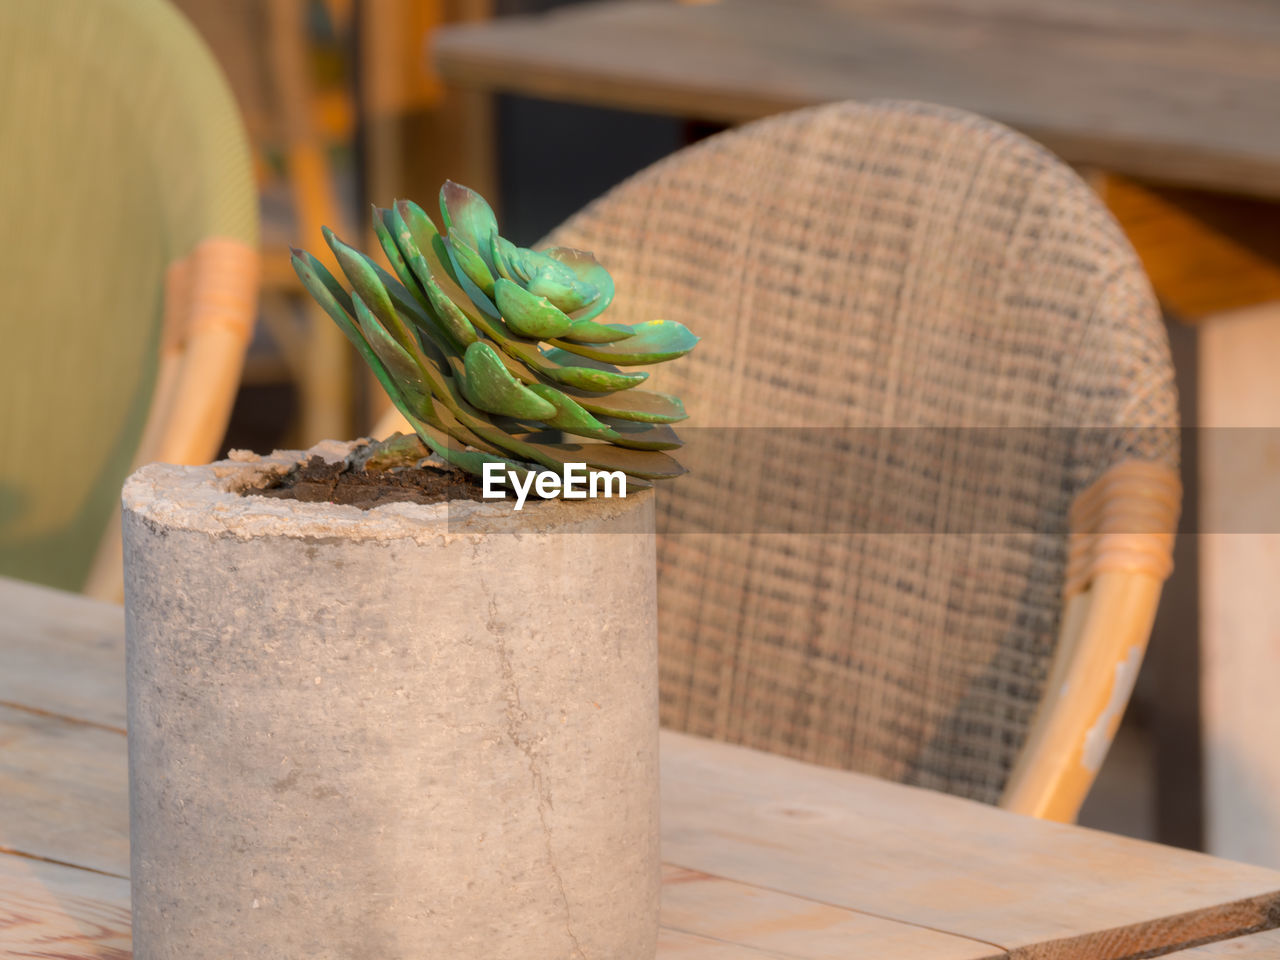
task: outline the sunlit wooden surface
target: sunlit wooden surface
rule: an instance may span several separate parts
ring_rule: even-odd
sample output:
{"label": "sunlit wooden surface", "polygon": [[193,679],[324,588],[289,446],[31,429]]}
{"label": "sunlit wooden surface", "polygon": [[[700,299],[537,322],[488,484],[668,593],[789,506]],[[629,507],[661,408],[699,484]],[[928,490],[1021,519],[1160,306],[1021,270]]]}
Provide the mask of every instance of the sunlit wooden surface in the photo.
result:
{"label": "sunlit wooden surface", "polygon": [[1280,931],[1273,930],[1238,938],[1208,944],[1167,955],[1172,960],[1222,960],[1222,958],[1234,958],[1234,960],[1274,960],[1280,956]]}
{"label": "sunlit wooden surface", "polygon": [[[1147,956],[1222,938],[1236,938],[1186,957],[1271,956],[1276,939],[1252,935],[1280,922],[1280,873],[1073,827],[1021,817],[956,798],[670,733],[663,741],[664,905],[659,957],[698,960],[831,960],[850,957],[891,960],[1085,960]],[[55,591],[0,581],[0,957],[129,958],[127,777],[124,738],[123,619],[121,609]]]}
{"label": "sunlit wooden surface", "polygon": [[925,100],[973,110],[1028,133],[1073,163],[1095,165],[1118,173],[1228,191],[1280,197],[1280,125],[1273,122],[1280,95],[1280,6],[1256,0],[1080,0],[1068,4],[1046,0],[726,0],[687,5],[669,0],[611,0],[442,30],[435,42],[436,62],[446,79],[458,84],[569,101],[735,123],[825,101],[884,97]]}

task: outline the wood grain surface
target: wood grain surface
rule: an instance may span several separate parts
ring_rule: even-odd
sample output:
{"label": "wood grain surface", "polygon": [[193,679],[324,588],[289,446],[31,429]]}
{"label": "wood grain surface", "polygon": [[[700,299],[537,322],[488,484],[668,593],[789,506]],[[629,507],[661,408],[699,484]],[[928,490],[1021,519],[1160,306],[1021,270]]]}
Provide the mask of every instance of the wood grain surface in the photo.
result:
{"label": "wood grain surface", "polygon": [[79,869],[8,855],[0,855],[0,957],[36,960],[128,960],[131,955],[129,881]]}
{"label": "wood grain surface", "polygon": [[1280,873],[1104,833],[1022,817],[953,797],[668,732],[662,741],[663,861],[731,880],[985,941],[1029,960],[1124,958],[1216,937],[1235,936],[1280,925]]}
{"label": "wood grain surface", "polygon": [[124,732],[125,724],[124,609],[53,589],[0,578],[0,705],[46,711]]}
{"label": "wood grain surface", "polygon": [[1249,306],[1280,300],[1280,202],[1141,184],[1123,177],[1099,175],[1094,184],[1131,241],[1165,310],[1183,322],[1198,322]]}
{"label": "wood grain surface", "polygon": [[[734,944],[765,952],[761,956],[783,956],[797,960],[845,960],[850,957],[923,958],[930,960],[997,960],[1006,954],[992,945],[889,920],[760,887],[730,881],[713,875],[666,865],[663,877],[662,923],[667,932],[696,937],[683,948],[692,956],[719,957],[710,944]],[[672,956],[686,955],[673,949]]]}
{"label": "wood grain surface", "polygon": [[883,98],[919,99],[957,106],[1000,120],[1037,138],[1068,160],[1155,180],[1280,197],[1280,126],[1272,121],[1280,92],[1280,6],[1253,0],[1081,0],[1068,4],[1034,0],[735,0],[694,4],[657,0],[616,0],[444,29],[435,36],[435,61],[446,78],[458,84],[568,101],[734,122],[831,100]]}
{"label": "wood grain surface", "polygon": [[90,868],[125,878],[129,871],[127,752],[124,735],[56,717],[0,706],[0,849]]}
{"label": "wood grain surface", "polygon": [[1280,931],[1269,931],[1262,933],[1204,945],[1169,954],[1169,960],[1219,960],[1219,958],[1233,958],[1233,960],[1275,960],[1280,957]]}
{"label": "wood grain surface", "polygon": [[[662,734],[664,886],[660,957],[696,960],[833,960],[853,956],[870,960],[1130,960],[1280,925],[1280,874],[1188,852],[1014,815],[956,798],[691,737]],[[0,673],[18,704],[0,708],[0,850],[0,956],[122,960],[128,956],[128,830],[125,736],[84,720],[122,715],[119,611],[65,595],[0,581],[6,616],[0,623]],[[42,706],[61,680],[77,696],[56,701],[79,715],[65,718]],[[47,645],[50,661],[40,662],[41,627],[62,640]],[[52,659],[81,646],[115,654]],[[19,666],[32,683],[30,695],[15,674]],[[1266,948],[1274,938],[1237,941]]]}

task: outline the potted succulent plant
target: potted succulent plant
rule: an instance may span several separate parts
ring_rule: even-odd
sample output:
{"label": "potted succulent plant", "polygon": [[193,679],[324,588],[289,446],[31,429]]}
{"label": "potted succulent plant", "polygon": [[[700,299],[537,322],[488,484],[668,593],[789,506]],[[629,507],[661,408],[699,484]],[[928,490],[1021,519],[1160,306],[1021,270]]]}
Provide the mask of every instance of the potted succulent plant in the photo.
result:
{"label": "potted succulent plant", "polygon": [[[571,249],[526,250],[501,237],[489,205],[468,189],[447,183],[440,196],[445,233],[409,201],[374,213],[374,226],[392,271],[327,234],[346,286],[309,255],[295,250],[294,264],[305,285],[349,337],[416,433],[381,444],[325,443],[306,453],[242,454],[202,469],[152,464],[130,478],[124,493],[134,948],[138,960],[245,957],[649,960],[654,955],[658,888],[656,622],[652,484],[680,473],[672,424],[685,416],[678,399],[636,388],[646,375],[621,369],[680,357],[697,341],[682,325],[658,321],[625,327],[603,321],[614,286],[592,255]],[[326,460],[336,488],[376,468],[399,479],[461,471],[436,503],[393,503],[373,509],[260,495]],[[571,484],[574,467],[616,478],[612,498],[534,499]],[[461,491],[459,475],[516,494],[498,501]]]}

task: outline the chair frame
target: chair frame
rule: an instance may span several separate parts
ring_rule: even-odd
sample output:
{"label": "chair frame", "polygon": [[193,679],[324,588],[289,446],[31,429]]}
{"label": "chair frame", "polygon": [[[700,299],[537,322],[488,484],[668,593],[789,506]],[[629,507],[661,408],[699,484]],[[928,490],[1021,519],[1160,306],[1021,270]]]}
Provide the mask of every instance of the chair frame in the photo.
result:
{"label": "chair frame", "polygon": [[1128,702],[1149,638],[1164,581],[1172,570],[1172,546],[1181,504],[1181,485],[1177,473],[1162,463],[1128,460],[1117,464],[1077,497],[1069,513],[1069,553],[1059,639],[1038,711],[1000,802],[1003,809],[1061,822],[1073,822],[1102,764]]}
{"label": "chair frame", "polygon": [[[206,463],[216,455],[228,422],[255,319],[261,260],[257,249],[233,238],[209,237],[198,243],[191,253],[171,264],[166,273],[160,353],[155,388],[134,467],[156,461],[187,465]],[[97,549],[83,592],[98,599],[119,603],[123,598],[121,520],[117,509]]]}

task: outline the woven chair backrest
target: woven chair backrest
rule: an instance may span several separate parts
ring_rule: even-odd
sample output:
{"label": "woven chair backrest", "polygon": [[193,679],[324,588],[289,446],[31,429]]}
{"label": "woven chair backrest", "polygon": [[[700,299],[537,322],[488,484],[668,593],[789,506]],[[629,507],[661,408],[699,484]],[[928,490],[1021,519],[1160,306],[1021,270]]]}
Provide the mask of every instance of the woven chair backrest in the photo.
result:
{"label": "woven chair backrest", "polygon": [[1025,737],[1053,654],[1062,601],[1068,510],[1074,497],[1117,461],[1135,458],[1177,463],[1176,399],[1165,331],[1148,282],[1118,227],[1087,185],[1045,150],[998,124],[958,111],[915,103],[841,103],[778,116],[704,140],[636,175],[573,217],[547,240],[594,251],[617,280],[618,296],[606,319],[628,323],[659,317],[683,322],[704,338],[690,357],[655,368],[647,386],[680,395],[689,411],[684,457],[694,472],[659,492],[662,719],[674,728],[995,803]]}

